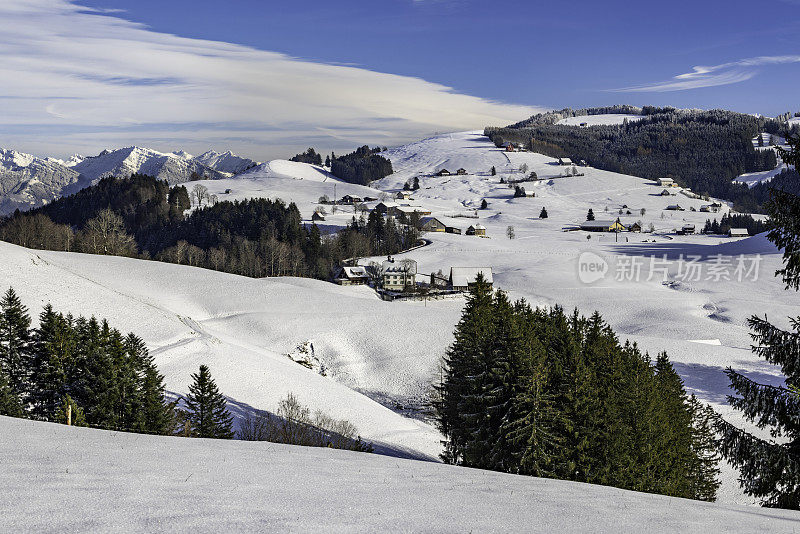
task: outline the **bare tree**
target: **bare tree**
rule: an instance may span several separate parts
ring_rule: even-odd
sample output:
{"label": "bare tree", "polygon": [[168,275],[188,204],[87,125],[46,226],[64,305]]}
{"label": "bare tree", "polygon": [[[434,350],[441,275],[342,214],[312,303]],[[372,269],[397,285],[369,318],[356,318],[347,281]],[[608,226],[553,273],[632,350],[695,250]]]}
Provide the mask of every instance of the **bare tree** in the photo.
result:
{"label": "bare tree", "polygon": [[87,222],[82,240],[86,251],[96,254],[102,254],[128,256],[133,256],[136,252],[136,244],[134,238],[126,233],[122,218],[110,209],[106,208],[95,217]]}
{"label": "bare tree", "polygon": [[193,188],[191,194],[192,198],[197,206],[198,207],[202,207],[202,202],[208,198],[209,193],[207,187],[201,184],[196,184]]}
{"label": "bare tree", "polygon": [[528,172],[529,168],[527,164],[528,163],[523,163],[519,168],[519,172],[524,174]]}
{"label": "bare tree", "polygon": [[515,231],[514,226],[509,225],[506,230],[506,234],[509,239],[512,240],[515,238]]}
{"label": "bare tree", "polygon": [[645,208],[641,208],[640,211],[640,215],[643,216],[645,215],[646,211],[646,209]]}

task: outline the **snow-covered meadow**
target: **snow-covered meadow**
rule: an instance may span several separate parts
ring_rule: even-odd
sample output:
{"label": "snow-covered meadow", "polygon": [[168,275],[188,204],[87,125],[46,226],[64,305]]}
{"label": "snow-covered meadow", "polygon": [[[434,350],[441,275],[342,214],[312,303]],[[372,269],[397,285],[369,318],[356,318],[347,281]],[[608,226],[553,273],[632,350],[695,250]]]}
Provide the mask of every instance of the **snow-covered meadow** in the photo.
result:
{"label": "snow-covered meadow", "polygon": [[[690,391],[738,423],[742,421],[726,406],[727,380],[722,371],[729,365],[763,382],[779,384],[779,371],[751,354],[746,319],[752,314],[766,314],[781,324],[796,311],[797,294],[785,291],[773,274],[780,265],[780,253],[761,235],[737,241],[723,236],[675,235],[674,230],[693,223],[699,232],[706,219],[722,215],[698,211],[710,202],[692,198],[671,187],[672,196],[660,196],[664,188],[640,178],[579,166],[582,176],[564,177],[565,168],[547,156],[525,152],[508,153],[495,147],[477,131],[437,136],[387,151],[396,173],[367,187],[341,183],[319,167],[276,160],[235,178],[201,182],[222,199],[267,197],[296,202],[305,218],[310,216],[320,196],[334,193],[377,197],[400,190],[406,181],[419,176],[420,188],[408,203],[425,208],[447,224],[463,229],[480,221],[487,229],[487,238],[440,233],[427,233],[430,244],[402,256],[416,260],[423,275],[456,266],[493,267],[495,286],[536,305],[576,307],[587,315],[598,309],[623,339],[632,339],[652,354],[666,349]],[[289,391],[313,408],[353,422],[362,436],[386,453],[434,460],[442,447],[437,429],[421,415],[463,305],[463,299],[420,302],[383,302],[367,287],[341,287],[317,280],[286,278],[257,280],[184,266],[121,258],[29,250],[0,242],[0,289],[12,285],[36,314],[47,301],[60,311],[107,317],[117,328],[138,333],[148,344],[171,392],[185,394],[191,373],[205,362],[237,415],[250,408],[273,411]],[[572,231],[592,208],[597,219],[654,226],[655,232],[613,234]],[[287,355],[308,341],[327,376],[294,363]],[[734,471],[725,467],[721,503],[748,503],[737,487]],[[519,179],[534,170],[541,180],[521,184],[536,197],[512,198],[513,190],[499,180]],[[602,277],[588,283],[578,270],[589,260],[606,267]],[[354,215],[341,212],[325,223],[342,226]],[[464,167],[467,175],[432,176],[442,168],[453,172]],[[679,204],[685,211],[665,211],[669,204]],[[547,219],[538,218],[543,206],[550,213]],[[515,239],[505,237],[509,226],[514,228]],[[213,445],[217,447],[250,447],[254,445]],[[485,198],[488,209],[478,209]]]}

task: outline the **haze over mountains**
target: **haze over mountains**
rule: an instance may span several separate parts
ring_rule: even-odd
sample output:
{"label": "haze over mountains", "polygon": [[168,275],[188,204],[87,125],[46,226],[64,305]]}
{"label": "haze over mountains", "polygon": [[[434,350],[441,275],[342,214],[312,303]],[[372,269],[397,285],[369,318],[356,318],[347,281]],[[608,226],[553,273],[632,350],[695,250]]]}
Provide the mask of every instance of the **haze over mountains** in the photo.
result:
{"label": "haze over mountains", "polygon": [[196,157],[183,151],[164,153],[136,146],[112,150],[105,150],[96,156],[73,156],[66,161],[54,158],[42,158],[12,150],[0,149],[0,215],[10,213],[17,209],[24,210],[40,206],[62,196],[70,194],[108,176],[126,177],[136,173],[148,174],[173,185],[197,179],[219,179],[233,176],[257,165],[255,161],[235,155],[229,151],[221,153],[210,150]]}

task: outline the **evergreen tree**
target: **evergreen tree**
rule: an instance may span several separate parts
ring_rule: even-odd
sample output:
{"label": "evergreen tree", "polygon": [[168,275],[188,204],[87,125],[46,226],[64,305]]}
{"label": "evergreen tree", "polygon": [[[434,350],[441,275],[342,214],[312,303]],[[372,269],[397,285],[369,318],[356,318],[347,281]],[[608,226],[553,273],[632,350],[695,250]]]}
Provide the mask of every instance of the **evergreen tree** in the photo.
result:
{"label": "evergreen tree", "polygon": [[590,208],[588,211],[586,220],[589,221],[593,221],[595,220],[595,216],[592,209]]}
{"label": "evergreen tree", "polygon": [[171,433],[175,426],[174,403],[166,402],[166,390],[163,382],[164,378],[159,372],[143,341],[133,334],[129,334],[125,341],[127,350],[133,361],[138,377],[138,410],[133,429],[138,431],[165,435]]}
{"label": "evergreen tree", "polygon": [[[769,428],[772,438],[782,438],[782,442],[759,438],[717,417],[716,428],[721,434],[720,446],[723,456],[741,471],[740,483],[746,494],[759,498],[763,506],[800,509],[800,399],[796,391],[800,384],[800,317],[790,319],[790,330],[779,329],[764,318],[754,316],[749,319],[754,353],[780,368],[785,378],[786,387],[759,384],[730,368],[725,371],[737,396],[729,396],[729,403],[760,429]],[[776,273],[782,276],[787,288],[800,289],[800,199],[791,194],[775,190],[769,206],[773,229],[768,236],[771,241],[784,250],[784,268]],[[783,151],[781,155],[787,163],[800,164],[800,139],[790,140],[791,151]]]}
{"label": "evergreen tree", "polygon": [[23,305],[13,289],[9,288],[0,302],[0,372],[4,372],[11,388],[18,395],[23,396],[28,391],[28,379],[30,333],[29,329],[31,321],[27,308]]}
{"label": "evergreen tree", "polygon": [[495,166],[492,166],[491,169],[491,176],[496,176],[497,172]]}
{"label": "evergreen tree", "polygon": [[61,403],[63,396],[69,393],[68,373],[75,354],[75,341],[71,325],[71,319],[53,311],[52,306],[48,304],[40,315],[40,323],[33,336],[32,345],[31,386],[29,392],[29,400],[32,405],[32,414],[37,420],[52,420]]}
{"label": "evergreen tree", "polygon": [[714,425],[716,414],[710,406],[701,404],[693,394],[689,400],[693,423],[692,428],[692,448],[695,453],[689,466],[690,497],[695,499],[712,502],[716,500],[717,491],[721,483],[719,479],[720,470],[718,466],[721,456],[716,444]]}
{"label": "evergreen tree", "polygon": [[198,373],[192,374],[193,383],[189,387],[189,393],[185,399],[193,437],[227,439],[232,439],[234,435],[232,428],[232,417],[227,411],[225,398],[219,391],[213,379],[207,366],[201,365]]}
{"label": "evergreen tree", "polygon": [[483,199],[481,203],[480,209],[484,210],[488,208],[488,204],[486,200],[487,199]]}
{"label": "evergreen tree", "polygon": [[23,413],[18,394],[12,389],[6,376],[2,370],[0,370],[0,415],[15,417],[22,417]]}
{"label": "evergreen tree", "polygon": [[540,213],[539,217],[540,219],[544,219],[548,218],[548,213],[545,207],[543,207]]}

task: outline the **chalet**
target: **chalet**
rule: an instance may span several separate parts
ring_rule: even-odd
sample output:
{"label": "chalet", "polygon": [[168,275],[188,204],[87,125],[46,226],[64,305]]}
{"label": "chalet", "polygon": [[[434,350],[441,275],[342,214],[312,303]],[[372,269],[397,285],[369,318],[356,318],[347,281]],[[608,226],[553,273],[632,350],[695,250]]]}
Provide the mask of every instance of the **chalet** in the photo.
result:
{"label": "chalet", "polygon": [[618,232],[623,231],[627,228],[617,219],[616,221],[603,220],[586,221],[579,226],[581,230],[593,232]]}
{"label": "chalet", "polygon": [[671,178],[658,178],[657,181],[658,185],[664,187],[675,187],[676,185],[673,179]]}
{"label": "chalet", "polygon": [[341,198],[340,203],[343,204],[359,204],[363,202],[363,199],[360,197],[348,195],[346,195]]}
{"label": "chalet", "polygon": [[491,267],[452,267],[450,271],[449,284],[453,289],[460,290],[468,290],[476,281],[479,274],[483,275],[484,280],[488,283],[490,287],[493,285],[493,276]]}
{"label": "chalet", "polygon": [[711,212],[711,207],[708,205],[704,205],[700,207],[699,211],[702,212]]}
{"label": "chalet", "polygon": [[435,176],[451,176],[452,174],[450,171],[444,168],[435,173]]}
{"label": "chalet", "polygon": [[559,165],[566,166],[572,166],[573,164],[572,160],[569,158],[559,158]]}
{"label": "chalet", "polygon": [[412,197],[412,192],[410,191],[398,191],[395,195],[395,199],[400,200],[408,200]]}
{"label": "chalet", "polygon": [[713,208],[721,209],[723,204],[716,202],[710,204],[710,207]]}
{"label": "chalet", "polygon": [[352,285],[362,285],[367,284],[370,278],[365,267],[359,266],[350,267],[346,266],[337,268],[334,278],[334,282],[338,284],[347,286]]}
{"label": "chalet", "polygon": [[665,210],[674,211],[684,211],[686,210],[679,205],[680,204],[676,204],[674,205],[670,205],[665,208]]}
{"label": "chalet", "polygon": [[419,228],[421,231],[428,232],[446,232],[446,225],[436,218],[432,217],[424,217],[420,219]]}
{"label": "chalet", "polygon": [[377,198],[365,196],[363,200],[365,201],[363,202],[370,202],[378,200]]}
{"label": "chalet", "polygon": [[640,233],[642,232],[642,227],[640,223],[637,222],[632,224],[627,228],[629,232],[633,232]]}
{"label": "chalet", "polygon": [[466,175],[468,174],[465,168],[459,168],[456,173],[458,175]]}
{"label": "chalet", "polygon": [[729,237],[748,237],[749,235],[749,231],[745,228],[730,228],[728,234]]}
{"label": "chalet", "polygon": [[312,216],[311,220],[315,222],[320,221],[325,221],[325,217],[319,212],[315,211]]}
{"label": "chalet", "polygon": [[445,232],[458,235],[462,234],[462,230],[459,228],[450,226],[446,226],[445,228]]}
{"label": "chalet", "polygon": [[673,195],[673,193],[667,189],[663,189],[661,193],[660,192],[660,196],[669,196]]}
{"label": "chalet", "polygon": [[474,236],[478,236],[485,237],[486,235],[486,227],[480,224],[470,225],[466,231],[466,235]]}
{"label": "chalet", "polygon": [[682,226],[681,230],[677,232],[680,235],[690,235],[695,234],[696,230],[696,228],[694,224],[686,224]]}
{"label": "chalet", "polygon": [[382,281],[383,288],[390,291],[402,291],[409,287],[414,287],[416,283],[416,274],[413,269],[408,266],[391,262],[385,262],[383,270]]}
{"label": "chalet", "polygon": [[388,209],[387,214],[403,223],[407,224],[411,222],[413,215],[417,214],[420,218],[431,215],[431,212],[420,207],[414,206],[394,206]]}
{"label": "chalet", "polygon": [[395,206],[399,205],[393,202],[385,201],[387,202],[380,202],[374,207],[374,211],[375,211],[382,215],[386,215],[388,211]]}

